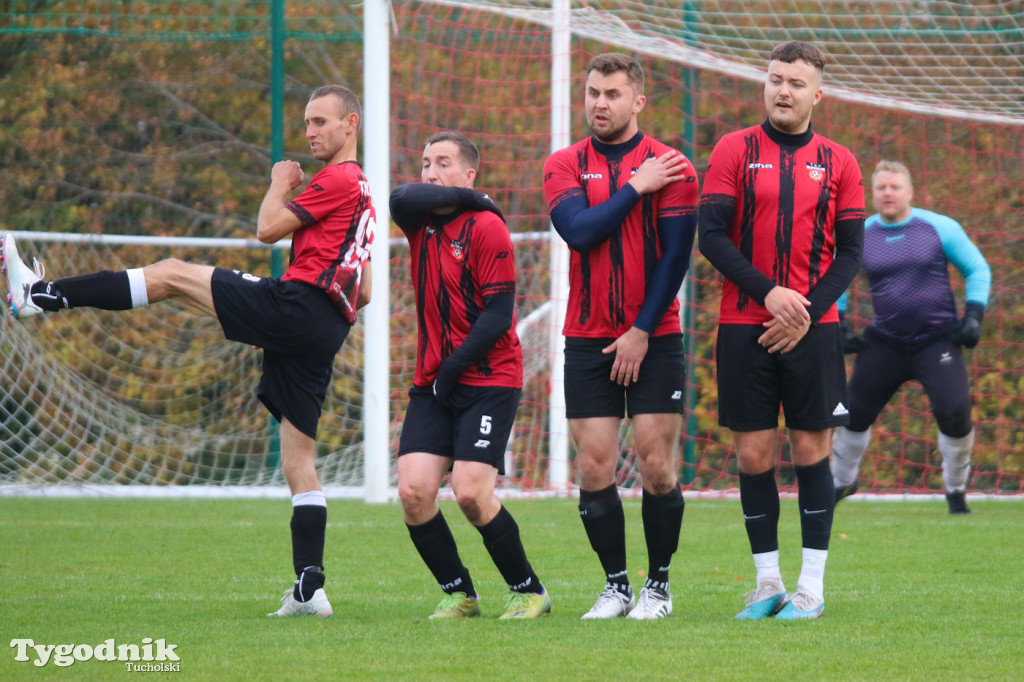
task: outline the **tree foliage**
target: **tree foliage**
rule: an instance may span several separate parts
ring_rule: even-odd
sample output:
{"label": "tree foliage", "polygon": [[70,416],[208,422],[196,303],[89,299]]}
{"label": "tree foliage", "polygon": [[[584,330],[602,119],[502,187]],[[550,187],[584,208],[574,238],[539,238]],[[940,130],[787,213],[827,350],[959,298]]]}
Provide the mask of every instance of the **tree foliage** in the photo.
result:
{"label": "tree foliage", "polygon": [[[89,32],[0,32],[0,194],[5,228],[62,232],[252,238],[257,209],[267,186],[271,162],[270,35],[265,15],[239,18],[233,35],[199,2],[189,23],[166,24],[156,39],[139,30],[104,34],[102,19]],[[919,205],[959,219],[992,265],[994,286],[982,343],[969,359],[979,432],[974,485],[986,490],[1020,490],[1024,480],[1021,423],[1024,419],[1024,298],[1022,206],[1024,135],[1021,128],[893,112],[826,98],[815,114],[815,129],[852,149],[867,177],[880,158],[897,158],[912,168]],[[485,158],[478,185],[497,199],[515,233],[547,230],[548,217],[541,187],[542,164],[550,151],[550,33],[545,29],[498,15],[406,2],[395,5],[397,25],[391,44],[391,149],[393,185],[417,179],[422,140],[440,128],[459,129],[478,142]],[[643,130],[687,153],[701,174],[714,143],[725,133],[761,121],[760,86],[740,79],[643,56],[648,72],[648,104],[640,119]],[[727,434],[717,427],[713,355],[719,284],[713,269],[694,252],[691,274],[698,284],[691,303],[693,347],[689,389],[696,394],[690,436],[697,441],[696,460],[689,465],[697,486],[733,486],[735,470]],[[338,81],[362,93],[362,44],[350,31],[354,16],[324,18],[343,35],[304,33],[285,40],[284,155],[302,163],[309,178],[317,167],[303,138],[302,109],[312,87]],[[932,421],[919,389],[911,385],[879,421],[874,480],[881,487],[935,488],[937,468]],[[81,366],[84,354],[109,384],[105,387],[144,412],[157,387],[170,383],[154,366],[142,374],[112,378],[116,356],[103,353],[105,325],[84,336],[69,317],[46,332],[60,338],[68,363]],[[411,375],[415,326],[406,260],[400,250],[393,259],[393,413],[400,414]],[[543,241],[519,245],[519,317],[524,317],[547,300],[548,252]],[[576,39],[572,43],[573,130],[578,138],[586,134],[581,103],[584,64],[597,52],[622,48]],[[167,344],[191,344],[198,356],[215,340],[170,335],[112,322],[134,347],[159,348]],[[325,417],[329,441],[359,418],[358,376],[342,376],[333,387],[352,407],[352,414]],[[217,387],[232,377],[192,376],[176,369],[178,383],[207,386],[184,403],[197,410],[229,393]],[[870,320],[866,285],[858,280],[851,293],[851,319],[859,328]],[[268,275],[265,253],[230,255],[230,266]],[[543,421],[542,380],[528,376],[529,409],[523,412]],[[546,444],[541,422],[524,445],[544,460]],[[290,21],[316,22],[302,3],[288,10]],[[188,256],[207,261],[213,254],[192,253]],[[140,17],[147,3],[131,3]],[[237,396],[239,410],[254,407]],[[531,459],[523,468],[544,467]]]}

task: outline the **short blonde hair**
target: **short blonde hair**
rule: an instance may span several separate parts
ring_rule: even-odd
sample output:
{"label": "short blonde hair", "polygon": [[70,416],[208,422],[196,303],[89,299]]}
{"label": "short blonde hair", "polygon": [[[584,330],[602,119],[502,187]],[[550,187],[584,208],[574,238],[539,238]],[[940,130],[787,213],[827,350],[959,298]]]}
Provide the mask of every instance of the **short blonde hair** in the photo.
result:
{"label": "short blonde hair", "polygon": [[872,175],[872,183],[878,174],[882,172],[899,173],[905,177],[909,186],[913,188],[913,183],[910,171],[905,165],[897,161],[887,160],[884,159],[879,161]]}

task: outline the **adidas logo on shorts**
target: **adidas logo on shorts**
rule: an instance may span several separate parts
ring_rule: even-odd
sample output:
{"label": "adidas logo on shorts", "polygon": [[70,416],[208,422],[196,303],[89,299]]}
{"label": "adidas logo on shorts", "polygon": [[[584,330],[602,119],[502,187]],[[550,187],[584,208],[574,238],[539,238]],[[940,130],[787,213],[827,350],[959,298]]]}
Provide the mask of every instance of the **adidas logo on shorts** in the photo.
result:
{"label": "adidas logo on shorts", "polygon": [[849,414],[847,409],[840,401],[834,409],[832,413],[833,416],[845,416]]}

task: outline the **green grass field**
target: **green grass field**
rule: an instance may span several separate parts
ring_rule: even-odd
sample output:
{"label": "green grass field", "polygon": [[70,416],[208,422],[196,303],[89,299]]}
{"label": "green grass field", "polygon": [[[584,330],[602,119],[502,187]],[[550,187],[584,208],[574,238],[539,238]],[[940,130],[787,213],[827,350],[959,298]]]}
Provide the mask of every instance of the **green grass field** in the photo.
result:
{"label": "green grass field", "polygon": [[[397,503],[375,507],[352,501],[330,501],[326,559],[333,618],[267,619],[290,580],[289,505],[287,501],[0,499],[0,680],[119,679],[124,675],[145,674],[177,679],[558,680],[710,679],[721,680],[923,680],[1024,678],[1024,540],[1024,507],[1020,501],[975,501],[970,517],[950,517],[942,500],[899,502],[849,500],[838,507],[826,577],[826,611],[820,620],[803,622],[733,621],[747,591],[753,587],[753,571],[738,500],[688,500],[681,544],[671,569],[675,611],[667,621],[579,621],[603,586],[599,566],[587,543],[572,499],[507,501],[518,521],[531,561],[553,598],[553,613],[536,622],[497,622],[506,591],[480,540],[451,501],[443,506],[482,598],[484,617],[460,622],[427,621],[441,595],[408,538]],[[61,668],[16,661],[11,639],[28,637],[38,643],[140,643],[145,636],[177,645],[180,673],[131,673],[123,663],[92,660]],[[800,556],[796,501],[785,499],[781,527],[783,578],[795,588]],[[636,586],[646,565],[638,500],[625,500],[631,571]]]}

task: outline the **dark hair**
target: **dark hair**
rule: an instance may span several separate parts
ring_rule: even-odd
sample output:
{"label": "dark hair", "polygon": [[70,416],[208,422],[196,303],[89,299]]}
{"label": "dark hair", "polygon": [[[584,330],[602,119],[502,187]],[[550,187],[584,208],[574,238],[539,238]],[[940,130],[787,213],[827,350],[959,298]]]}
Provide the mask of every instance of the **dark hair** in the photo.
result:
{"label": "dark hair", "polygon": [[340,85],[327,85],[315,89],[311,95],[309,101],[332,95],[338,99],[339,105],[339,117],[343,118],[349,114],[354,113],[358,116],[360,123],[362,119],[361,103],[357,96],[347,87]]}
{"label": "dark hair", "polygon": [[815,67],[819,72],[823,72],[827,59],[826,55],[818,48],[808,43],[800,41],[789,41],[778,45],[772,50],[769,61],[777,61],[785,63],[792,63],[799,60],[805,61]]}
{"label": "dark hair", "polygon": [[452,142],[457,146],[459,155],[464,164],[473,169],[478,171],[481,158],[480,152],[476,145],[463,134],[453,131],[441,131],[428,138],[424,144],[424,148],[428,147],[433,144],[447,141]]}
{"label": "dark hair", "polygon": [[594,70],[606,76],[620,71],[625,72],[629,81],[637,95],[644,94],[645,76],[643,68],[637,60],[625,54],[619,53],[605,53],[596,56],[590,60],[586,71],[587,75]]}

